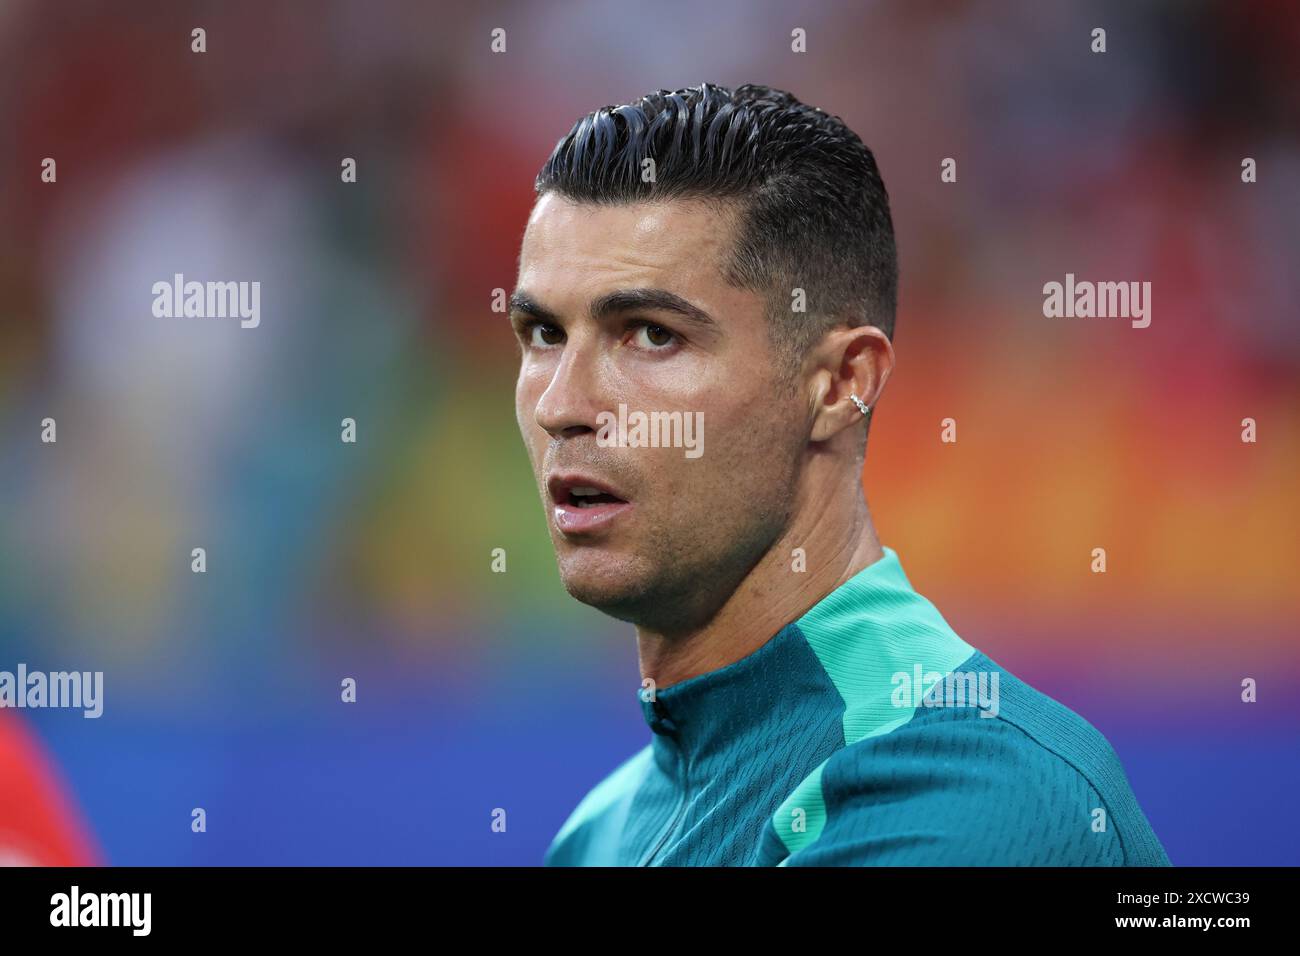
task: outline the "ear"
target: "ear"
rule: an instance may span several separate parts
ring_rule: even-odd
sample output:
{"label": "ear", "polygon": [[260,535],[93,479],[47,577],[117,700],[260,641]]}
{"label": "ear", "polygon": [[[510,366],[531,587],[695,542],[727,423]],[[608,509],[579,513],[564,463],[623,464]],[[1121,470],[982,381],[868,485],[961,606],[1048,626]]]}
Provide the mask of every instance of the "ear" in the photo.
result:
{"label": "ear", "polygon": [[854,394],[872,409],[880,396],[894,364],[893,346],[883,331],[873,326],[832,329],[811,352],[806,370],[812,391],[814,417],[810,437],[812,441],[827,441],[847,428],[863,428],[863,413],[849,396]]}

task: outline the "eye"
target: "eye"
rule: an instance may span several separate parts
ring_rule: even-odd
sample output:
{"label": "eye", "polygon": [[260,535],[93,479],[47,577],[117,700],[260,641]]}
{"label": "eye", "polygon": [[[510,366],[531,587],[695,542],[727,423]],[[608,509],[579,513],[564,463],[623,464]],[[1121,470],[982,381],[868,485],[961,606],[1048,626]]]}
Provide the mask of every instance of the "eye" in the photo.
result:
{"label": "eye", "polygon": [[564,338],[563,330],[554,325],[541,322],[533,322],[526,327],[525,332],[527,344],[532,347],[545,348],[560,344]]}
{"label": "eye", "polygon": [[649,351],[666,351],[677,342],[678,338],[675,333],[661,325],[645,322],[637,324],[633,337],[636,346]]}

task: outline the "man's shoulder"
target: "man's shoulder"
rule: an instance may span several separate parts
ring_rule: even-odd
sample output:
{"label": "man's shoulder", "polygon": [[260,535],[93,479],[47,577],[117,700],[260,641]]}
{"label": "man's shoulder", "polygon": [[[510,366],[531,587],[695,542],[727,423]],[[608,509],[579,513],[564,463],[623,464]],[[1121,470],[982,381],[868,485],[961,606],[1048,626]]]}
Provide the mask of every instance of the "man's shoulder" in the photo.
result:
{"label": "man's shoulder", "polygon": [[885,733],[852,742],[831,756],[820,769],[819,794],[824,822],[814,840],[805,840],[800,861],[831,863],[867,858],[869,862],[976,865],[1167,865],[1169,861],[1135,799],[1116,752],[1103,734],[1077,713],[1002,668],[978,650],[942,682],[933,685],[911,719]]}
{"label": "man's shoulder", "polygon": [[620,764],[586,794],[571,813],[552,841],[546,853],[544,864],[550,866],[585,865],[613,865],[619,837],[632,799],[653,758],[653,747],[648,744]]}

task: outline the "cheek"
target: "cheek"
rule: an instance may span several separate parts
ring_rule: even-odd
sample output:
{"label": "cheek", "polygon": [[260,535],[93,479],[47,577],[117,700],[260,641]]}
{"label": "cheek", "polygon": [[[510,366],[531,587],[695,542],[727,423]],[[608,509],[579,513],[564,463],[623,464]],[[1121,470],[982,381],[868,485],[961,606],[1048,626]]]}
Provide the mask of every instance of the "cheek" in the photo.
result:
{"label": "cheek", "polygon": [[522,424],[536,428],[535,413],[537,405],[545,391],[548,381],[543,371],[536,362],[526,361],[521,365],[517,379],[515,399],[517,416]]}
{"label": "cheek", "polygon": [[[702,424],[693,438],[702,451],[698,458],[687,459],[682,450],[651,450],[653,469],[666,486],[670,498],[689,511],[695,508],[731,510],[734,506],[743,510],[745,501],[752,496],[765,494],[767,485],[786,475],[785,447],[790,433],[779,423],[756,413],[755,400],[738,400],[732,395],[724,403],[715,396],[693,407],[703,410]],[[762,489],[755,489],[754,482],[764,485]]]}
{"label": "cheek", "polygon": [[527,383],[522,371],[516,383],[515,397],[516,417],[522,431],[525,431],[524,427],[526,420],[525,413],[529,407]]}
{"label": "cheek", "polygon": [[517,425],[531,455],[540,442],[544,444],[545,432],[538,424],[536,418],[536,408],[545,389],[545,382],[540,380],[536,374],[531,375],[522,370],[516,384],[515,403]]}
{"label": "cheek", "polygon": [[[714,457],[718,470],[733,474],[738,482],[745,483],[748,476],[760,477],[765,480],[773,480],[786,474],[793,431],[791,423],[778,415],[767,397],[756,394],[746,401],[730,406],[712,416],[705,416],[706,451],[704,457]],[[710,421],[714,430],[708,432]]]}

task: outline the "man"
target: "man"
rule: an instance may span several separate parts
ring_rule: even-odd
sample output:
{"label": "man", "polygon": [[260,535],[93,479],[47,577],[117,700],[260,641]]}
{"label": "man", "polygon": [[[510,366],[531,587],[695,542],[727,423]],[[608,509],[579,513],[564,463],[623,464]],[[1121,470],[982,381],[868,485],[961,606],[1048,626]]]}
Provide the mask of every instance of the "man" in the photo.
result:
{"label": "man", "polygon": [[523,239],[510,319],[522,346],[516,414],[539,485],[563,583],[572,596],[636,627],[642,685],[637,693],[652,741],[589,792],[558,833],[545,858],[552,865],[731,865],[926,864],[1168,865],[1105,737],[1070,710],[1021,682],[955,634],[929,602],[913,590],[896,553],[878,541],[860,483],[870,414],[892,370],[897,263],[886,192],[871,153],[841,121],[780,91],[749,85],[732,90],[706,84],[591,112],[560,141],[536,180],[537,197]]}

